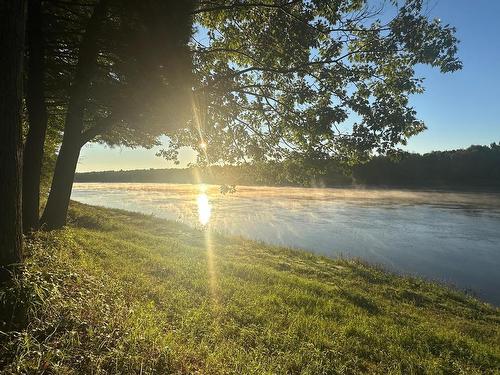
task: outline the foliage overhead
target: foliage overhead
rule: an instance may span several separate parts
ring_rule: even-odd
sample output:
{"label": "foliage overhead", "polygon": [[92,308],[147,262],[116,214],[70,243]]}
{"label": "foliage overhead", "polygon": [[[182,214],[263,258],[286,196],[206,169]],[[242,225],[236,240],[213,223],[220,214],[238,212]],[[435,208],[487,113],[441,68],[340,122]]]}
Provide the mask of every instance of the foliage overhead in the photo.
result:
{"label": "foliage overhead", "polygon": [[454,28],[427,17],[422,0],[379,2],[356,0],[228,0],[224,1],[201,1],[195,11],[196,32],[192,38],[193,68],[198,86],[193,89],[195,117],[188,127],[170,135],[171,143],[159,154],[175,161],[179,147],[190,146],[199,151],[199,162],[218,163],[280,159],[293,153],[315,158],[336,156],[349,161],[364,159],[372,153],[390,154],[411,136],[426,128],[409,103],[409,95],[423,93],[423,80],[415,75],[415,65],[420,64],[432,65],[444,73],[461,69],[461,63],[457,57],[457,41]]}
{"label": "foliage overhead", "polygon": [[363,160],[372,153],[389,154],[425,127],[409,103],[409,96],[423,92],[423,80],[416,76],[414,68],[419,64],[428,64],[446,73],[460,69],[454,28],[427,17],[422,0],[380,2],[355,0],[265,0],[185,1],[181,2],[150,0],[139,2],[131,1],[102,0],[93,2],[46,1],[45,11],[47,38],[47,98],[51,117],[62,122],[74,82],[86,29],[97,6],[106,7],[106,15],[97,32],[98,59],[85,100],[85,126],[80,142],[96,141],[114,145],[150,147],[159,143],[159,135],[169,136],[169,144],[159,155],[176,161],[179,148],[187,146],[198,150],[200,163],[231,163],[279,160],[291,155],[304,155],[308,158],[328,158],[335,156],[348,161]]}
{"label": "foliage overhead", "polygon": [[[81,144],[94,140],[112,145],[139,146],[149,147],[157,142],[157,137],[167,130],[184,123],[189,112],[189,91],[191,87],[190,70],[191,64],[187,46],[192,29],[192,1],[160,1],[156,0],[134,1],[102,0],[85,2],[48,0],[44,8],[45,27],[47,32],[47,99],[51,118],[62,124],[70,99],[78,89],[78,82],[84,74],[90,76],[90,84],[85,93],[85,125],[81,137]],[[85,51],[97,49],[97,63],[85,60]],[[100,10],[102,19],[95,19]]]}

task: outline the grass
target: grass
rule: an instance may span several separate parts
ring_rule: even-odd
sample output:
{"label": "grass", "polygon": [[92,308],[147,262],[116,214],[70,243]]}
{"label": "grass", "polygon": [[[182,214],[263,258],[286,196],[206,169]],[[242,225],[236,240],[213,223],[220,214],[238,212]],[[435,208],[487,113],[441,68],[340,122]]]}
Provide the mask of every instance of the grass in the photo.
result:
{"label": "grass", "polygon": [[329,259],[240,239],[223,237],[152,217],[73,203],[70,211],[70,225],[63,230],[38,234],[27,242],[28,258],[24,268],[11,285],[2,287],[0,291],[4,319],[0,334],[0,372],[8,374],[42,373],[49,374],[350,374],[364,373],[385,374],[492,374],[500,372],[500,311],[465,294],[417,279],[397,276],[355,261]]}

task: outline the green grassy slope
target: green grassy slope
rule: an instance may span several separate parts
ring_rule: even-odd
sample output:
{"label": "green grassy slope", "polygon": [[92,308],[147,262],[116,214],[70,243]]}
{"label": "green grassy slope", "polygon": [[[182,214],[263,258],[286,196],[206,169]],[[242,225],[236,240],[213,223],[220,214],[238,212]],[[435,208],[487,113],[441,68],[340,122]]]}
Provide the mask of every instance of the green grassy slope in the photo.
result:
{"label": "green grassy slope", "polygon": [[461,293],[416,279],[399,277],[353,261],[333,260],[244,240],[224,238],[175,223],[132,213],[72,204],[70,225],[65,230],[40,234],[28,242],[29,257],[24,273],[11,287],[2,289],[0,295],[4,304],[17,301],[16,311],[25,310],[28,327],[14,331],[6,325],[0,328],[0,372],[10,373],[159,374],[243,374],[464,373],[498,373],[500,369],[500,311]]}

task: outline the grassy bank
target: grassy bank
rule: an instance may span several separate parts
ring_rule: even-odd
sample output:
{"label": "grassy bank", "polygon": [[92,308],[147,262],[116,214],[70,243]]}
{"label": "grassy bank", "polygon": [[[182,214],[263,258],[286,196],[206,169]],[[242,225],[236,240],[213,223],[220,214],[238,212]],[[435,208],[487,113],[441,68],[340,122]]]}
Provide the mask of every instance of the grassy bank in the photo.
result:
{"label": "grassy bank", "polygon": [[185,374],[260,374],[447,373],[478,374],[500,372],[500,311],[461,293],[415,279],[398,277],[356,262],[328,259],[238,239],[228,239],[174,223],[136,214],[72,204],[70,225],[64,230],[40,234],[29,241],[27,266],[11,287],[2,289],[0,297],[4,306],[16,302],[15,311],[24,311],[25,327],[3,311],[7,323],[0,328],[0,373],[27,373],[94,374],[105,373],[138,374],[164,373]]}

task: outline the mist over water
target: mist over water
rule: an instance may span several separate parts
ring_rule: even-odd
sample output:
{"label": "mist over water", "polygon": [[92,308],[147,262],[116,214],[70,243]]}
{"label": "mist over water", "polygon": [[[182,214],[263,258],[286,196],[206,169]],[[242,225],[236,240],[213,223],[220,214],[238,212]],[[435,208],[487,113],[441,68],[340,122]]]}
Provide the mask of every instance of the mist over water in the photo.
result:
{"label": "mist over water", "polygon": [[217,186],[170,184],[114,183],[74,183],[72,199],[89,204],[150,214],[163,218],[178,220],[193,226],[209,225],[210,229],[226,234],[237,235],[274,244],[298,248],[333,257],[357,257],[372,263],[379,264],[392,271],[422,276],[426,278],[445,282],[470,291],[487,301],[500,305],[500,193],[419,192],[398,190],[318,189],[264,187],[238,187],[235,194],[221,195]]}

